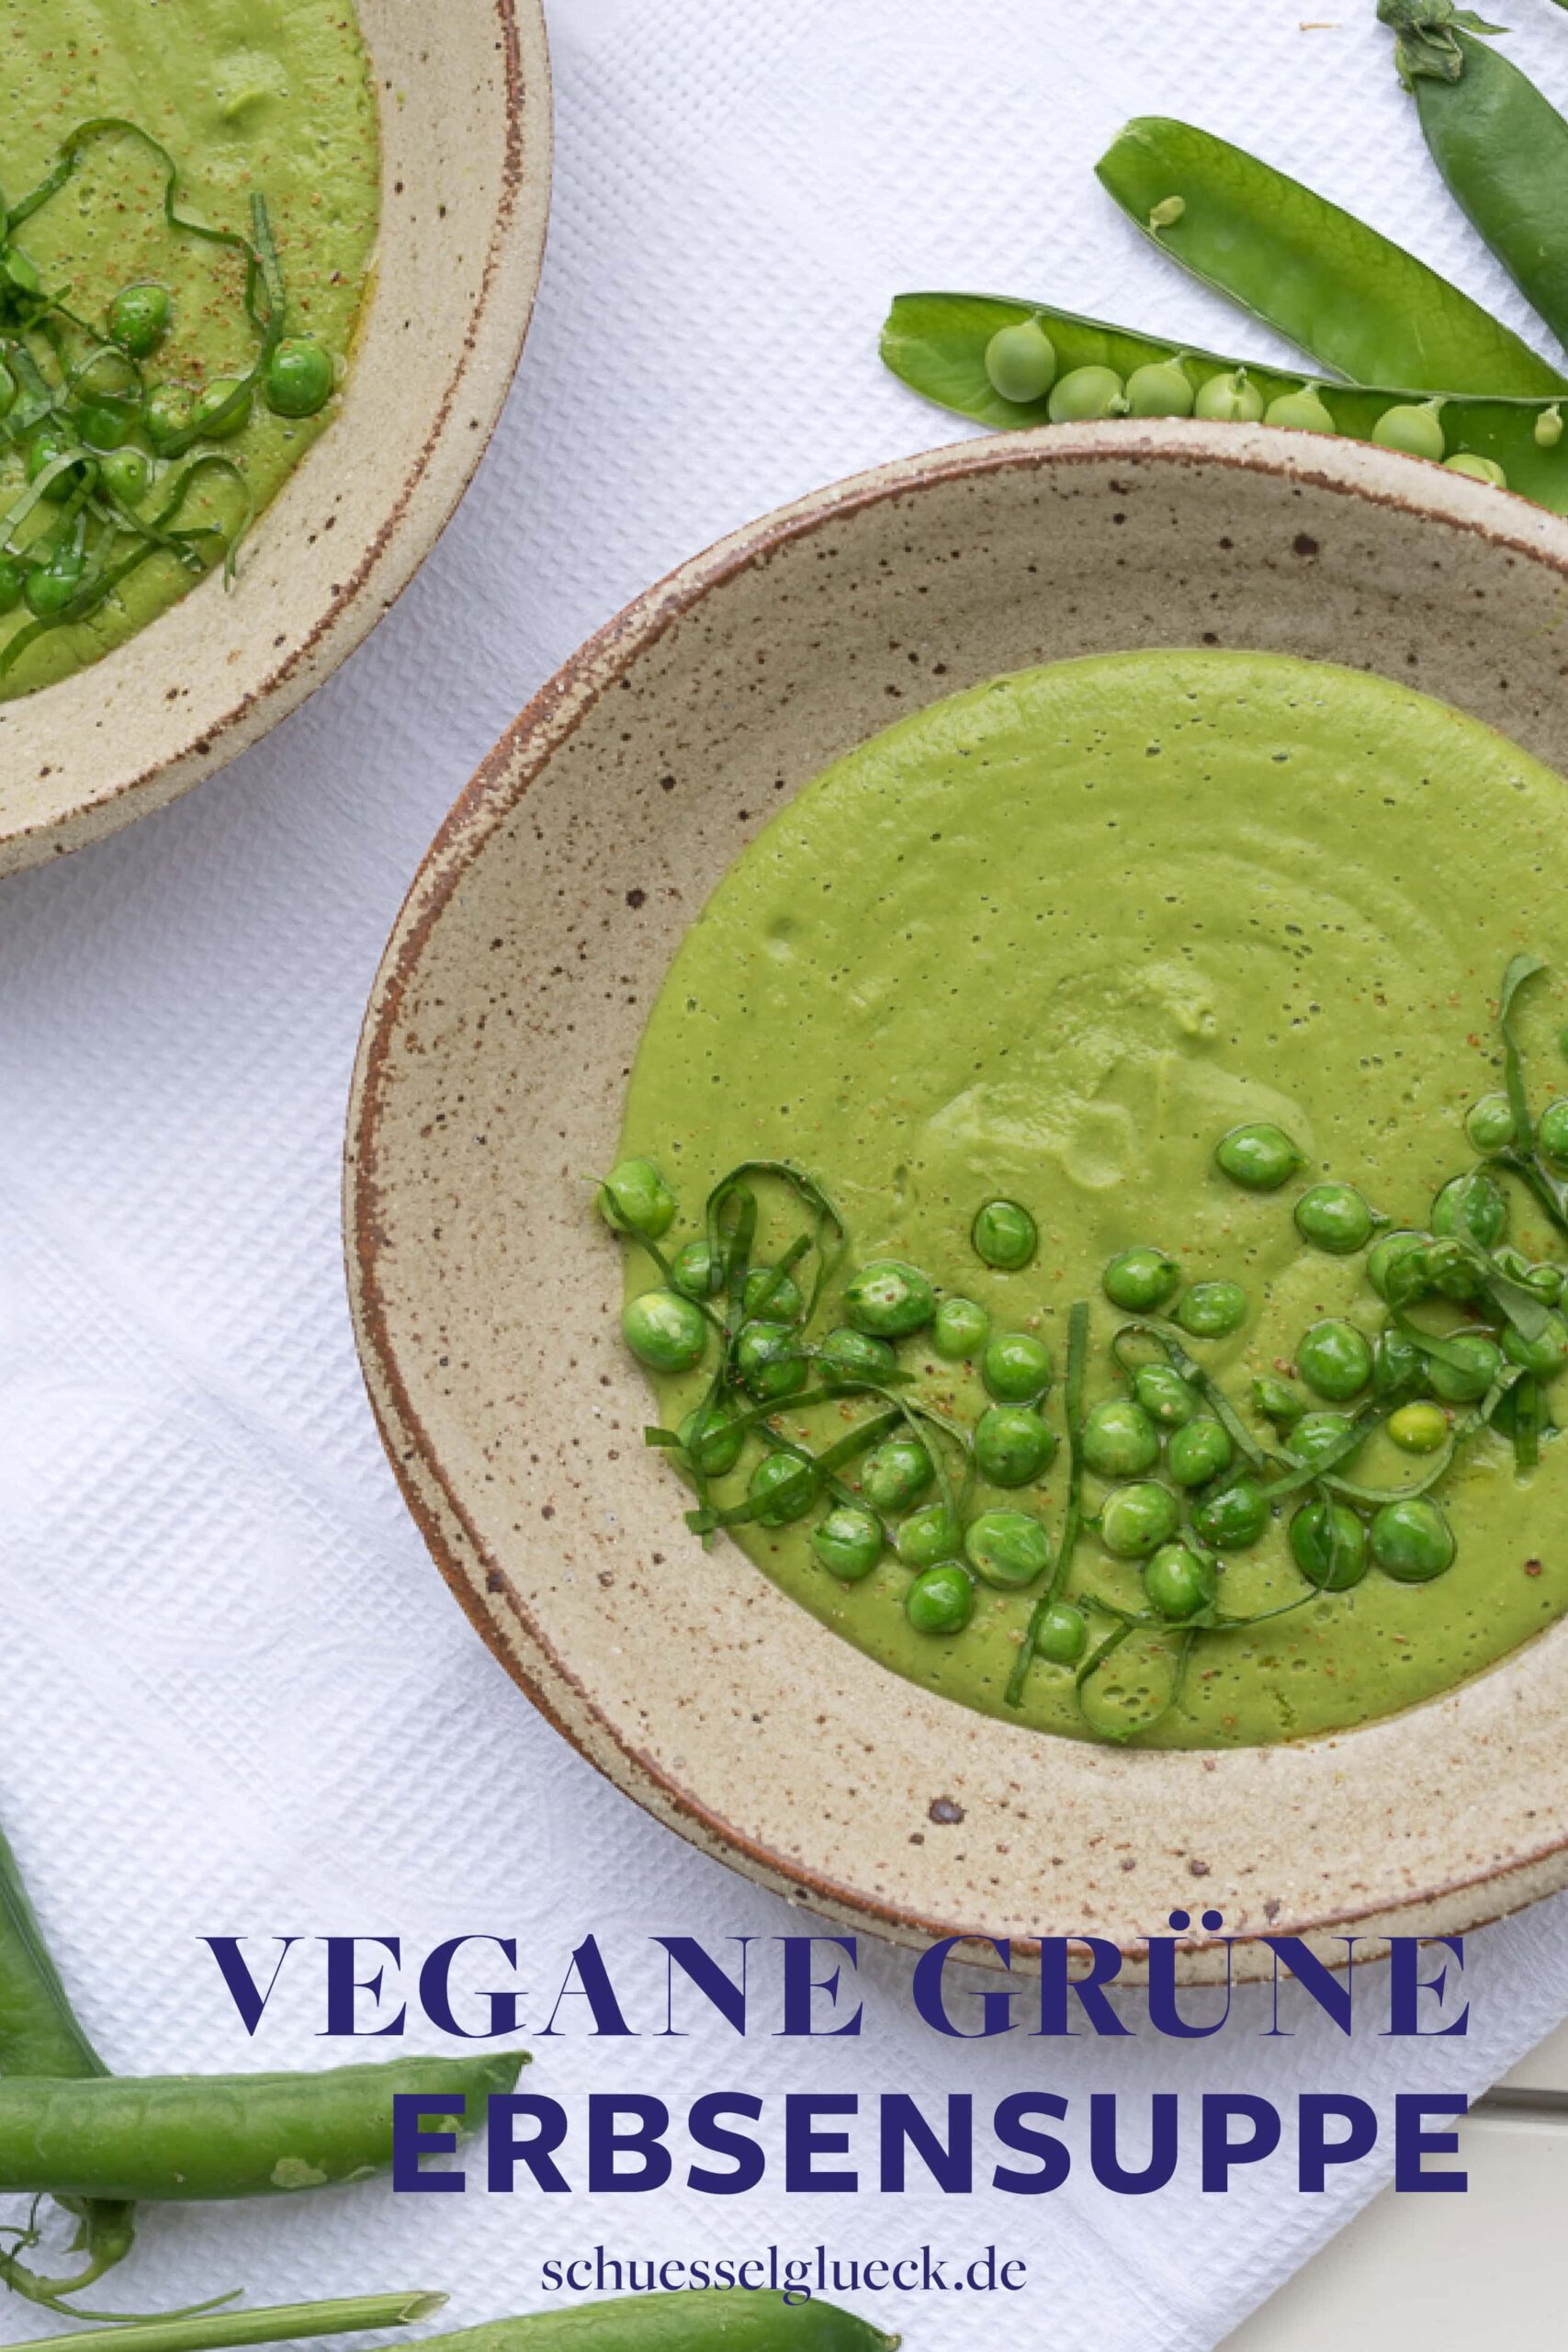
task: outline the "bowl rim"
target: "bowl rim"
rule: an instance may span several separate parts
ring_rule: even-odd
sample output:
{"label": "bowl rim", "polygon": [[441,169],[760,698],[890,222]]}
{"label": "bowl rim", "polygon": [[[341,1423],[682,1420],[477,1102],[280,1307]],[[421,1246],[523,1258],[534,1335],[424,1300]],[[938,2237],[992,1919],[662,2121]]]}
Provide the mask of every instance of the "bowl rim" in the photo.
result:
{"label": "bowl rim", "polygon": [[[397,914],[368,1000],[355,1057],[344,1139],[343,1196],[345,1271],[361,1368],[379,1433],[403,1498],[438,1568],[483,1642],[554,1729],[643,1809],[715,1858],[827,1917],[913,1943],[956,1937],[964,1956],[995,1966],[996,1955],[983,1924],[924,1917],[917,1909],[840,1883],[756,1839],[623,1736],[513,1594],[511,1605],[560,1690],[573,1693],[592,1730],[570,1723],[546,1682],[504,1638],[482,1595],[505,1581],[425,1428],[402,1375],[378,1272],[378,1121],[401,1009],[441,916],[491,835],[506,822],[559,751],[628,668],[712,593],[790,544],[909,492],[971,474],[1100,463],[1120,452],[1186,468],[1259,472],[1437,520],[1555,571],[1568,588],[1568,520],[1425,460],[1362,444],[1264,427],[1147,419],[971,436],[874,466],[831,482],[741,526],[659,578],[592,634],[529,700],[484,758],[436,831]],[[1184,1938],[1198,1964],[1230,1946],[1242,1957],[1280,1936],[1325,1937],[1368,1925],[1372,1950],[1386,1933],[1442,1934],[1485,1926],[1568,1884],[1568,1808],[1559,1830],[1531,1848],[1389,1900],[1382,1896],[1231,1934]],[[1146,1945],[1142,1936],[1114,1941],[1136,1972]],[[1325,1735],[1306,1746],[1334,1747],[1371,1724]],[[1014,1937],[1011,1958],[1025,1962],[1039,1948]],[[1383,1725],[1422,1712],[1419,1706],[1377,1721]]]}
{"label": "bowl rim", "polygon": [[[553,166],[553,86],[543,0],[491,0],[505,90],[506,139],[500,193],[473,311],[429,431],[369,544],[307,628],[271,671],[210,723],[194,724],[184,747],[103,793],[79,797],[73,808],[0,830],[0,879],[109,836],[168,804],[239,756],[301,705],[365,639],[401,594],[446,530],[491,442],[520,361],[543,268]],[[156,622],[116,650],[122,658],[155,633]],[[463,413],[475,418],[478,429],[454,429],[461,396]]]}

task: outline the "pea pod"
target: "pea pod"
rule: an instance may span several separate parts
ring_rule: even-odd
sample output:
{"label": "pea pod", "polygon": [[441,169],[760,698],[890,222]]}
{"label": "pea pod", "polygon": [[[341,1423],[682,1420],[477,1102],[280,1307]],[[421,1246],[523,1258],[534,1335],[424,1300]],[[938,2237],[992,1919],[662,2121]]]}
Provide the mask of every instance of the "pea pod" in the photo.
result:
{"label": "pea pod", "polygon": [[1378,16],[1396,33],[1395,56],[1401,77],[1415,98],[1424,137],[1452,196],[1536,311],[1560,338],[1568,334],[1568,124],[1529,78],[1490,44],[1480,18],[1445,0],[1379,0]]}
{"label": "pea pod", "polygon": [[[1422,262],[1355,216],[1246,152],[1194,126],[1167,118],[1142,118],[1125,126],[1095,168],[1112,198],[1171,258],[1272,326],[1326,368],[1357,383],[1527,398],[1562,390],[1566,380],[1514,333]],[[1555,199],[1561,215],[1564,177],[1537,190],[1530,212]],[[1552,242],[1568,266],[1568,229],[1559,229]],[[1383,0],[1384,5],[1424,5],[1424,0]]]}
{"label": "pea pod", "polygon": [[197,2314],[135,2322],[97,2329],[88,2337],[80,2333],[32,2341],[28,2352],[79,2352],[85,2342],[107,2345],[115,2352],[231,2352],[231,2348],[406,2324],[432,2316],[449,2300],[442,2293],[414,2292],[241,2310],[226,2307]]}
{"label": "pea pod", "polygon": [[[1049,421],[1044,401],[1015,405],[996,394],[983,364],[987,343],[998,328],[1026,316],[1039,319],[1063,356],[1063,367],[1101,364],[1124,376],[1142,365],[1173,361],[1184,368],[1196,389],[1221,375],[1233,374],[1245,363],[1096,320],[1011,299],[952,293],[911,293],[896,298],[883,330],[881,355],[894,375],[936,403],[994,429],[1035,426]],[[1568,439],[1538,436],[1538,425],[1555,415],[1557,402],[1465,396],[1446,400],[1439,410],[1448,450],[1487,457],[1503,469],[1509,488],[1555,513],[1568,514]],[[1371,441],[1382,417],[1411,398],[1409,390],[1319,382],[1317,392],[1340,435]],[[1302,388],[1301,375],[1247,362],[1245,372],[1269,402]],[[1319,445],[1319,435],[1303,436],[1303,450]],[[1117,421],[1104,430],[1139,429]]]}
{"label": "pea pod", "polygon": [[459,2058],[422,2057],[317,2072],[224,2076],[103,2077],[75,2081],[0,2080],[0,2191],[113,2199],[209,2200],[291,2192],[369,2177],[391,2165],[394,2093],[448,2098],[455,2111],[467,2100],[466,2129],[482,2123],[485,2095],[511,2091],[526,2054],[516,2051]]}

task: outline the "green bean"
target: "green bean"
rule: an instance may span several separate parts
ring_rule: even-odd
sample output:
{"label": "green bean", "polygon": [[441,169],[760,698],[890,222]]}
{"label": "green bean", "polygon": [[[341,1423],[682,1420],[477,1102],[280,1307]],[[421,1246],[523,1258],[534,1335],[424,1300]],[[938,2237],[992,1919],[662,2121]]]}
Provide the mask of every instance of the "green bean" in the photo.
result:
{"label": "green bean", "polygon": [[[1165,118],[1143,118],[1126,125],[1097,165],[1099,178],[1115,201],[1169,256],[1282,334],[1327,368],[1355,382],[1423,390],[1528,397],[1562,390],[1565,379],[1513,333],[1421,261],[1348,212],[1254,156],[1191,125]],[[1531,209],[1562,211],[1560,181],[1536,186]],[[1150,226],[1172,196],[1181,200],[1181,211]],[[1559,230],[1553,243],[1568,260],[1568,230]]]}
{"label": "green bean", "polygon": [[526,2054],[514,2051],[459,2058],[415,2057],[318,2072],[222,2076],[104,2077],[72,2081],[0,2080],[0,2191],[138,2200],[213,2200],[288,2192],[365,2177],[387,2169],[392,2161],[393,2095],[401,2093],[449,2098],[455,2113],[468,2101],[465,2129],[479,2127],[486,2094],[511,2091]]}
{"label": "green bean", "polygon": [[434,2315],[449,2299],[442,2293],[410,2292],[234,2311],[225,2310],[190,2316],[138,2322],[32,2341],[28,2352],[79,2352],[84,2344],[107,2346],[107,2352],[230,2352],[230,2348],[412,2324]]}
{"label": "green bean", "polygon": [[1402,80],[1414,96],[1426,142],[1452,196],[1536,311],[1561,339],[1568,329],[1568,124],[1530,80],[1481,35],[1489,30],[1471,11],[1455,11],[1451,0],[1379,0],[1378,16],[1396,33],[1395,55]]}
{"label": "green bean", "polygon": [[[1061,355],[1064,368],[1103,364],[1124,375],[1152,361],[1173,361],[1184,368],[1195,387],[1242,368],[1269,401],[1303,385],[1301,375],[1182,345],[1097,320],[1007,298],[926,291],[897,297],[884,327],[881,347],[885,364],[910,388],[948,409],[994,428],[1037,426],[1048,421],[1044,401],[1018,406],[998,400],[984,370],[984,346],[999,325],[1025,315],[1041,319]],[[1536,437],[1537,423],[1555,402],[1468,396],[1448,399],[1441,412],[1450,440],[1503,467],[1511,490],[1556,513],[1568,514],[1568,440],[1544,447]],[[1376,424],[1390,408],[1409,401],[1410,390],[1314,382],[1340,435],[1371,442]],[[1320,444],[1310,435],[1301,445],[1314,459]]]}

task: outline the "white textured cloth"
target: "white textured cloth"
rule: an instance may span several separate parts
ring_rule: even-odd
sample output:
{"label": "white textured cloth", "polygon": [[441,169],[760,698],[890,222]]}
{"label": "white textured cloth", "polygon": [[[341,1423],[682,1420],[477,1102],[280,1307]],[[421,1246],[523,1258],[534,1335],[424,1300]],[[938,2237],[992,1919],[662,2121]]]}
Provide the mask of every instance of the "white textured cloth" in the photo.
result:
{"label": "white textured cloth", "polygon": [[[550,1732],[480,1646],[428,1560],[384,1464],[358,1376],[341,1275],[337,1180],[345,1096],[363,1003],[398,903],[441,816],[496,734],[577,641],[658,574],[755,513],[870,462],[958,435],[879,371],[875,330],[892,290],[928,284],[1034,293],[1085,311],[1261,353],[1268,339],[1160,263],[1099,192],[1090,164],[1127,113],[1183,113],[1258,149],[1399,234],[1519,324],[1522,308],[1438,190],[1366,0],[1334,0],[1338,25],[1309,29],[1301,0],[553,0],[559,156],[548,265],[522,376],[475,491],[420,578],[369,642],[310,705],[220,779],[112,842],[5,885],[0,963],[0,1578],[6,1633],[0,1808],[89,2026],[119,2070],[314,2064],[352,2054],[319,2040],[319,1980],[297,1953],[254,2044],[245,2041],[198,1937],[212,1932],[400,1932],[412,1951],[465,1929],[521,1937],[536,1999],[588,1928],[644,1987],[646,2040],[545,2042],[532,2085],[576,2102],[585,2089],[900,2088],[926,2096],[1047,2083],[1082,2104],[1090,2090],[1345,2088],[1482,2087],[1568,2010],[1568,1910],[1553,1905],[1472,1940],[1473,2034],[1420,2047],[1323,2030],[1268,2042],[1239,2027],[1206,2044],[944,2045],[910,2016],[906,1955],[867,1949],[868,2032],[859,2043],[737,2042],[716,2019],[684,2042],[660,2041],[650,1932],[777,1933],[799,1917],[649,1822]],[[1228,2195],[1114,2199],[1076,2176],[1054,2197],[749,2198],[395,2198],[380,2184],[267,2207],[149,2213],[137,2259],[103,2299],[143,2311],[243,2282],[254,2300],[439,2285],[461,2324],[540,2303],[539,2262],[604,2245],[623,2254],[984,2247],[1028,2259],[1032,2287],[1000,2307],[1009,2340],[1095,2352],[1212,2346],[1371,2191],[1372,2165],[1303,2199],[1284,2167],[1260,2167]],[[994,2338],[998,2303],[861,2298],[926,2352]],[[1568,31],[1525,10],[1515,51],[1568,94]],[[47,2315],[4,2305],[0,2340],[52,2330]]]}

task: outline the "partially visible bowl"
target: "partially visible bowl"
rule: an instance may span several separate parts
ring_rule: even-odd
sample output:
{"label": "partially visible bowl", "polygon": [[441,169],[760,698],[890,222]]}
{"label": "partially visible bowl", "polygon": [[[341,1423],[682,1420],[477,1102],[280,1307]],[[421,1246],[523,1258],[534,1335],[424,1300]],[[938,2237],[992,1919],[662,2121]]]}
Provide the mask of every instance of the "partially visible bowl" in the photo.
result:
{"label": "partially visible bowl", "polygon": [[1310,1744],[1223,1751],[1124,1752],[992,1721],[896,1677],[811,1619],[727,1543],[705,1556],[682,1522],[686,1492],[640,1442],[649,1398],[617,1334],[618,1272],[588,1210],[584,1175],[613,1159],[628,1065],[672,950],[738,851],[802,783],[893,718],[996,673],[1068,655],[1197,642],[1320,657],[1430,689],[1568,771],[1568,524],[1480,485],[1376,448],[1250,428],[1122,424],[972,442],[868,473],[751,526],[645,594],[571,661],[517,721],[458,802],[423,865],[390,944],[368,1014],[351,1115],[347,1200],[350,1278],[367,1379],[394,1467],[443,1571],[480,1632],[536,1702],[618,1785],[696,1844],[829,1915],[904,1937],[1099,1933],[1132,1951],[1176,1903],[1221,1912],[1243,1973],[1269,1968],[1266,1934],[1460,1930],[1568,1882],[1568,1621],[1462,1689],[1395,1718]]}
{"label": "partially visible bowl", "polygon": [[105,836],[172,799],[243,752],[321,684],[392,604],[438,537],[483,453],[517,364],[541,267],[551,175],[549,72],[541,0],[443,0],[438,17],[402,0],[358,0],[382,121],[382,226],[365,324],[341,414],[298,469],[246,543],[239,590],[228,596],[214,578],[102,662],[34,695],[0,706],[0,876]]}

